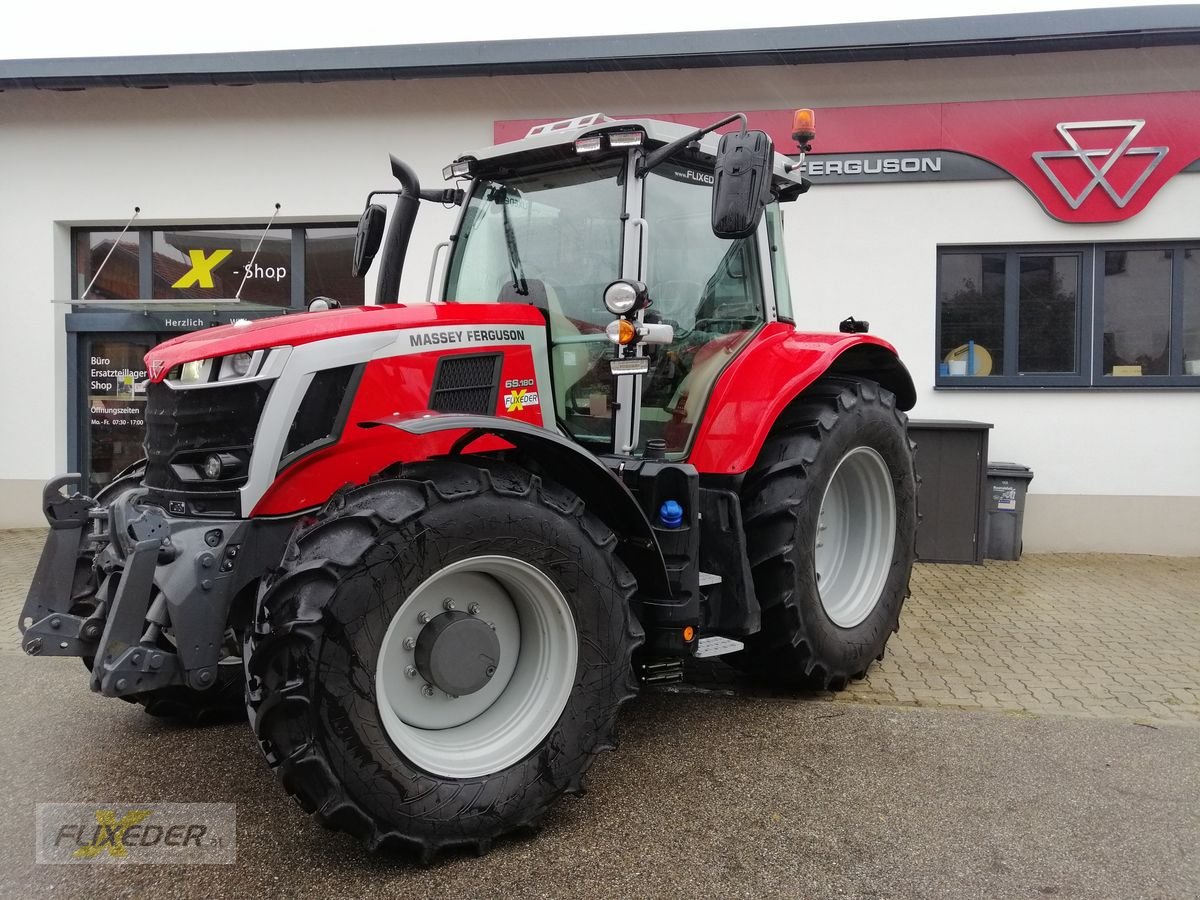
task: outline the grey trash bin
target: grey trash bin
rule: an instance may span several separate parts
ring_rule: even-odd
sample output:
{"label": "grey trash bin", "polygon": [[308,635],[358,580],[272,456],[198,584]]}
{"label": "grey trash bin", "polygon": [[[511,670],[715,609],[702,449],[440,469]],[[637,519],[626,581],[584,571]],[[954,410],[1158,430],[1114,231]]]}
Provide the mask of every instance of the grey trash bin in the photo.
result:
{"label": "grey trash bin", "polygon": [[986,541],[985,558],[1000,560],[1019,560],[1022,552],[1022,539],[1023,519],[1028,486],[1034,474],[1030,467],[1010,462],[989,462],[987,470],[988,479]]}

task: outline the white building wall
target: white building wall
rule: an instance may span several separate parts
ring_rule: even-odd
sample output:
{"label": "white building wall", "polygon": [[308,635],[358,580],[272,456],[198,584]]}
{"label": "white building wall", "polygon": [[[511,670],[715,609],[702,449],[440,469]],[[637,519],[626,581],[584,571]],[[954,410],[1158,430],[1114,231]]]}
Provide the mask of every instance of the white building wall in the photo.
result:
{"label": "white building wall", "polygon": [[[864,64],[241,87],[193,87],[162,90],[92,89],[81,92],[8,91],[0,95],[0,270],[5,274],[0,351],[11,375],[0,402],[6,438],[0,445],[0,526],[37,525],[40,482],[66,466],[66,360],[61,301],[70,297],[69,227],[122,225],[136,203],[143,210],[139,225],[262,222],[279,201],[282,221],[355,220],[368,189],[388,186],[387,153],[401,155],[433,186],[449,158],[491,142],[494,120],[533,117],[560,118],[600,109],[615,114],[862,105],[1200,89],[1196,49],[1183,48]],[[1026,550],[1110,549],[1137,552],[1200,553],[1200,393],[1173,391],[933,391],[936,251],[938,244],[1067,242],[1200,238],[1200,175],[1183,174],[1166,186],[1145,211],[1125,223],[1080,226],[1057,223],[1016,181],[828,186],[814,190],[787,211],[788,247],[802,325],[830,328],[851,312],[897,345],[917,380],[920,418],[967,418],[994,422],[991,457],[1030,464],[1036,471],[1026,524]],[[452,214],[429,204],[418,221],[401,296],[423,298],[431,249],[451,228]]]}

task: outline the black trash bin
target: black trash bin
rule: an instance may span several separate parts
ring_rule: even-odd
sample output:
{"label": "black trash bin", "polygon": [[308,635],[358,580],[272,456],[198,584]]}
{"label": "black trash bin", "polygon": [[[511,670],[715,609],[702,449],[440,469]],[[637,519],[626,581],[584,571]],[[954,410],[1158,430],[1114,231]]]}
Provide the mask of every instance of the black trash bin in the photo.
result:
{"label": "black trash bin", "polygon": [[986,510],[987,506],[986,477],[990,423],[956,420],[913,420],[909,421],[909,436],[917,445],[915,461],[917,475],[921,479],[918,501],[920,520],[916,538],[917,555],[922,562],[982,565],[986,548]]}
{"label": "black trash bin", "polygon": [[985,558],[1000,560],[1020,560],[1023,544],[1022,539],[1023,519],[1028,486],[1034,474],[1030,467],[1010,462],[989,462],[987,470],[988,481],[987,532]]}

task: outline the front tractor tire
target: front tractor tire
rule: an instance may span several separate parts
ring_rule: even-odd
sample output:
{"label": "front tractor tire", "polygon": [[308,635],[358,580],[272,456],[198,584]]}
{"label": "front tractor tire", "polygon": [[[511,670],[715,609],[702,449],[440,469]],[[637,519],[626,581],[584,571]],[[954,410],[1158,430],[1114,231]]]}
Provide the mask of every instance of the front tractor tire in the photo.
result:
{"label": "front tractor tire", "polygon": [[851,679],[862,678],[873,660],[882,659],[886,643],[897,627],[915,556],[916,480],[906,418],[890,392],[867,379],[827,376],[808,390],[768,439],[747,479],[743,494],[743,512],[756,592],[762,607],[762,629],[731,662],[763,680],[785,687],[841,691]]}
{"label": "front tractor tire", "polygon": [[356,836],[371,850],[412,852],[424,860],[449,847],[485,852],[496,837],[536,823],[560,794],[577,791],[598,752],[614,747],[617,711],[635,692],[631,655],[643,638],[630,606],[636,580],[615,555],[616,537],[575,495],[516,466],[477,458],[405,465],[395,477],[337,495],[314,524],[294,536],[279,573],[263,588],[246,649],[249,717],[267,760],[288,792],[324,826]]}

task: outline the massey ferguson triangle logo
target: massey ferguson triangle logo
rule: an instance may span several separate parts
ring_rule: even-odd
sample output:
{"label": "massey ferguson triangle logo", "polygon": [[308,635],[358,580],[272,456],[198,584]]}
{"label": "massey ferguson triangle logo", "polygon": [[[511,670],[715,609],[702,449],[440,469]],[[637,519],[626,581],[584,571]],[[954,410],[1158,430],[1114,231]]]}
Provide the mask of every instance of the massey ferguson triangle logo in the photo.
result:
{"label": "massey ferguson triangle logo", "polygon": [[150,374],[152,378],[158,378],[165,367],[165,360],[159,359],[151,359],[149,365]]}
{"label": "massey ferguson triangle logo", "polygon": [[[1168,147],[1136,147],[1130,146],[1146,124],[1142,119],[1058,123],[1056,129],[1070,149],[1036,152],[1031,157],[1073,210],[1078,210],[1096,187],[1102,188],[1118,208],[1124,208],[1167,154]],[[1120,194],[1108,178],[1109,173],[1122,158],[1152,156],[1141,173],[1124,194]],[[1072,194],[1046,160],[1073,159],[1080,161],[1092,177],[1077,194]],[[1100,149],[1086,149],[1081,146],[1074,133],[1100,129],[1126,129],[1126,134],[1117,146]]]}

